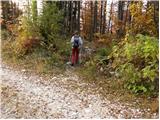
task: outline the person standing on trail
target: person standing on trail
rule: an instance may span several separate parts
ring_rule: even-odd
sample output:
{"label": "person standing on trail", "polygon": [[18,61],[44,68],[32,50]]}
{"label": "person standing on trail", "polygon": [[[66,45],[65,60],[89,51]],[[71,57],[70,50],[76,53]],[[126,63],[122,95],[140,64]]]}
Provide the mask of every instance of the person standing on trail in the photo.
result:
{"label": "person standing on trail", "polygon": [[71,63],[72,67],[73,66],[78,63],[79,59],[79,54],[80,48],[81,48],[83,43],[82,39],[78,33],[78,31],[75,31],[74,34],[71,39],[72,49]]}

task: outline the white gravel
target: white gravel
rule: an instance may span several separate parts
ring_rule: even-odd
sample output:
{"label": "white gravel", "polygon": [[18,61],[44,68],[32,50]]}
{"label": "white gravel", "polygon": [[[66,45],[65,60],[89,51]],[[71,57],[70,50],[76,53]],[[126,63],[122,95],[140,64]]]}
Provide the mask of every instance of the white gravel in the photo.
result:
{"label": "white gravel", "polygon": [[[132,108],[128,108],[124,106],[119,102],[113,103],[107,99],[103,98],[98,94],[91,94],[91,90],[96,88],[81,82],[81,79],[77,75],[73,74],[69,70],[62,74],[58,75],[54,75],[49,79],[29,73],[26,70],[16,71],[6,66],[2,66],[1,73],[1,113],[1,118],[25,118],[27,119],[32,118],[36,119],[37,118],[69,118],[100,118],[143,118],[143,112],[139,109]],[[157,118],[156,114],[153,118]]]}

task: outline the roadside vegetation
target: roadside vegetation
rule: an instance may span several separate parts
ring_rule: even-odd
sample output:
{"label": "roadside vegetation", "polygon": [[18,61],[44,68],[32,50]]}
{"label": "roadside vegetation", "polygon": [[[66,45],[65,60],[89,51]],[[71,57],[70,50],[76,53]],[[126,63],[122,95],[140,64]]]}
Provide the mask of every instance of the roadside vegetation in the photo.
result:
{"label": "roadside vegetation", "polygon": [[[85,11],[93,10],[89,13],[84,11],[84,19],[85,22],[81,25],[86,26],[81,32],[82,36],[85,41],[84,48],[87,46],[92,51],[88,53],[83,52],[82,61],[81,65],[75,70],[92,82],[99,84],[105,89],[106,95],[108,90],[104,83],[107,82],[112,85],[112,89],[122,90],[122,89],[134,94],[148,95],[154,97],[158,97],[159,87],[158,89],[159,81],[159,72],[158,67],[159,63],[158,28],[158,23],[157,19],[158,14],[156,2],[148,2],[146,10],[142,14],[143,2],[128,2],[127,9],[130,14],[125,18],[121,18],[123,15],[122,10],[124,6],[124,3],[119,2],[119,7],[118,18],[116,18],[115,14],[111,12],[110,18],[115,24],[115,31],[109,28],[103,28],[106,24],[103,19],[97,20],[98,16],[104,17],[99,13],[93,12],[100,8],[100,5],[105,5],[105,2],[86,2],[89,6],[84,8]],[[67,65],[66,63],[70,60],[71,50],[70,39],[74,30],[80,30],[80,22],[74,23],[69,23],[70,20],[76,20],[79,15],[80,6],[81,2],[65,2],[51,1],[45,2],[42,14],[38,15],[37,12],[36,1],[32,0],[32,2],[28,8],[28,16],[22,15],[22,12],[16,7],[11,8],[17,10],[16,16],[9,12],[3,14],[1,34],[2,42],[2,61],[8,63],[18,65],[30,69],[34,69],[36,72],[45,74],[50,73],[57,69],[61,70],[65,70]],[[71,7],[73,3],[77,5],[76,15],[69,19],[70,13],[65,9],[75,9]],[[7,9],[3,6],[9,5],[9,1],[2,1],[2,9]],[[96,23],[96,21],[100,22],[99,27]],[[98,3],[99,7],[95,7]],[[103,80],[99,80],[102,78],[103,76]],[[132,17],[132,20],[129,18]]]}

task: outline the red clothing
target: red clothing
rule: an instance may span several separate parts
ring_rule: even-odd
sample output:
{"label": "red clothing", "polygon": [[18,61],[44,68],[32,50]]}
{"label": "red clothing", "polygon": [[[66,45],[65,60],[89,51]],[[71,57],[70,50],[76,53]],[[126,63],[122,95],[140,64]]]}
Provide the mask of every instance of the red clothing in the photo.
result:
{"label": "red clothing", "polygon": [[79,48],[72,48],[72,59],[71,57],[72,61],[72,64],[77,64],[78,63],[79,55]]}

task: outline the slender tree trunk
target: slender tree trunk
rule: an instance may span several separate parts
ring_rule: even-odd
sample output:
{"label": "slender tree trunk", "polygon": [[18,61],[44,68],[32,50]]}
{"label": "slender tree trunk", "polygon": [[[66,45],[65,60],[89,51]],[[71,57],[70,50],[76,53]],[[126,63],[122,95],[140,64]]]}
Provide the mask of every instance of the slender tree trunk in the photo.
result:
{"label": "slender tree trunk", "polygon": [[73,9],[72,11],[73,7],[72,4],[73,6],[72,1],[70,1],[70,21],[71,19],[70,24],[70,33],[73,33],[73,18],[72,13],[73,15]]}
{"label": "slender tree trunk", "polygon": [[19,17],[19,12],[18,7],[19,9],[19,3],[17,3],[16,12]]}
{"label": "slender tree trunk", "polygon": [[[131,24],[131,20],[132,18],[130,10],[128,10],[128,23]],[[128,6],[128,8],[131,3],[132,5],[132,1],[130,1]]]}
{"label": "slender tree trunk", "polygon": [[65,1],[64,4],[64,32],[66,35],[67,31],[67,1]]}
{"label": "slender tree trunk", "polygon": [[101,5],[100,18],[100,33],[102,33],[102,23],[103,15],[102,17],[103,11],[103,1],[101,1]]}
{"label": "slender tree trunk", "polygon": [[84,26],[83,26],[84,33],[86,33],[86,29],[84,29],[84,28],[86,25],[86,16],[87,4],[85,2],[85,6],[84,15]]}
{"label": "slender tree trunk", "polygon": [[80,5],[80,1],[78,1],[78,31],[80,34],[80,10],[81,6]]}
{"label": "slender tree trunk", "polygon": [[122,26],[123,20],[123,13],[124,1],[119,1],[118,6],[118,19],[121,24],[119,30],[117,32],[119,33],[117,33],[119,37],[122,36],[123,32]]}
{"label": "slender tree trunk", "polygon": [[105,1],[104,4],[104,11],[103,15],[104,13],[103,20],[103,25],[102,34],[104,34],[106,29],[106,7],[107,1]]}
{"label": "slender tree trunk", "polygon": [[93,34],[94,30],[93,32],[93,26],[94,22],[93,19],[94,21],[93,16],[93,1],[90,1],[91,5],[91,21],[90,34],[90,40],[91,42],[93,38]]}
{"label": "slender tree trunk", "polygon": [[95,1],[94,12],[94,25],[93,30],[94,28],[94,33],[98,32],[97,31],[97,1]]}
{"label": "slender tree trunk", "polygon": [[123,1],[119,1],[118,8],[118,18],[119,20],[123,20],[123,8],[124,2]]}
{"label": "slender tree trunk", "polygon": [[[110,15],[108,25],[108,30],[107,30],[109,34],[109,30],[111,25],[111,20],[112,12],[113,2],[112,0],[110,11]],[[112,29],[111,30],[112,32]]]}
{"label": "slender tree trunk", "polygon": [[128,16],[128,11],[129,13],[128,9],[130,2],[129,0],[127,3],[127,7],[126,14],[124,22],[124,29],[125,31],[126,27]]}
{"label": "slender tree trunk", "polygon": [[159,32],[159,14],[158,16],[159,12],[159,1],[153,1],[154,3],[154,20],[156,27],[157,31],[157,35]]}
{"label": "slender tree trunk", "polygon": [[73,1],[74,6],[73,9],[73,31],[76,30],[77,30],[77,23],[78,23],[77,19],[76,15],[77,17],[77,1]]}
{"label": "slender tree trunk", "polygon": [[68,26],[68,20],[69,22],[68,15],[68,11],[69,13],[68,8],[68,1],[66,1],[65,6],[65,12],[66,10],[65,15],[65,20],[66,28],[66,32],[68,32],[68,28],[67,30]]}

